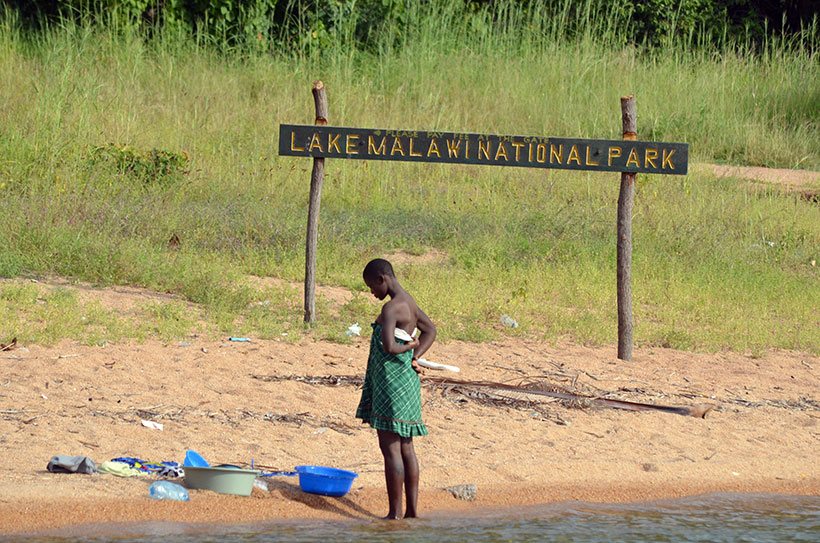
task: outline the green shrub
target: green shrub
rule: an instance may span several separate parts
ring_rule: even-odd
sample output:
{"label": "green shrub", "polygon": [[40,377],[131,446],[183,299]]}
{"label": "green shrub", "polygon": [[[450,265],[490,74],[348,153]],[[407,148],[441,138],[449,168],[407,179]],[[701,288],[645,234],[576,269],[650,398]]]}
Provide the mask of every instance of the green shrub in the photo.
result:
{"label": "green shrub", "polygon": [[140,151],[129,146],[110,144],[104,146],[100,146],[93,149],[89,158],[89,163],[94,166],[102,164],[112,167],[119,174],[136,180],[146,185],[168,185],[180,179],[187,171],[189,160],[188,155],[184,152],[175,152],[159,149],[151,149],[147,151]]}

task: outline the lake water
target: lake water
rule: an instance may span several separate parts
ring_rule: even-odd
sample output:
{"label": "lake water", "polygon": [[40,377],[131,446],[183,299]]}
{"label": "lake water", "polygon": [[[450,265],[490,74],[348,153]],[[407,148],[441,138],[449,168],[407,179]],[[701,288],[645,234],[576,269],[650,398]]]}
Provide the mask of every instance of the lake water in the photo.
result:
{"label": "lake water", "polygon": [[[820,542],[820,497],[785,496],[754,494],[714,494],[686,499],[621,505],[574,502],[487,512],[480,517],[434,516],[413,521],[287,521],[251,526],[194,526],[171,523],[86,527],[72,537],[34,536],[25,540],[46,543],[89,542],[144,543],[183,543],[206,542],[248,543],[355,542],[406,542],[443,543],[468,541],[472,543],[530,542],[716,542]],[[12,538],[0,536],[0,541],[20,541],[19,537]]]}

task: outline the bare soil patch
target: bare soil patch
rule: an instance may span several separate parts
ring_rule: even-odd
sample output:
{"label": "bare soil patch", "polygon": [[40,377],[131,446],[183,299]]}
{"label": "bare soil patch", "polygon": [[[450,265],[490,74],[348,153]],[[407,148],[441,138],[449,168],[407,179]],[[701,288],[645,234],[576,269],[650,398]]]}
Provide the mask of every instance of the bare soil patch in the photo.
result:
{"label": "bare soil patch", "polygon": [[742,166],[720,165],[702,165],[710,169],[717,177],[733,177],[778,184],[794,189],[810,188],[820,184],[820,172],[805,170],[782,169],[758,167],[748,167]]}
{"label": "bare soil patch", "polygon": [[798,193],[804,199],[816,203],[820,198],[820,172],[805,170],[782,169],[758,167],[752,167],[709,164],[700,164],[694,166],[694,170],[707,171],[719,178],[735,178],[748,180],[753,182],[755,188],[774,185],[788,192]]}
{"label": "bare soil patch", "polygon": [[439,250],[430,250],[420,254],[413,254],[402,251],[393,252],[386,255],[385,258],[395,265],[432,264],[441,264],[445,263],[449,257],[446,252]]}
{"label": "bare soil patch", "polygon": [[[351,301],[355,295],[354,291],[341,287],[316,284],[316,294],[317,298],[325,298],[332,306],[337,309]],[[280,288],[289,288],[299,293],[300,300],[304,298],[304,282],[299,282],[287,281],[279,278],[271,277],[250,276],[249,279],[252,285],[258,288],[267,288],[271,287]]]}
{"label": "bare soil patch", "polygon": [[[122,313],[132,313],[147,304],[175,302],[187,304],[193,308],[195,305],[174,294],[162,293],[139,287],[123,286],[99,287],[83,281],[70,280],[56,276],[44,278],[26,280],[49,291],[62,288],[71,291],[76,294],[78,300],[84,303],[95,302],[105,309],[112,310]],[[20,283],[21,279],[6,279],[0,278],[0,284]]]}

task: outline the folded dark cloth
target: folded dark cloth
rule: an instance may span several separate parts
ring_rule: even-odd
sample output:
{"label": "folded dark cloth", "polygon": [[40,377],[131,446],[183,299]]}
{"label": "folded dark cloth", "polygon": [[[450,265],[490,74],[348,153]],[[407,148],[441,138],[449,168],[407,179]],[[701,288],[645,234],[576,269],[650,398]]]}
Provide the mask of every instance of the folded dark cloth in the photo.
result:
{"label": "folded dark cloth", "polygon": [[52,457],[47,466],[48,472],[63,473],[79,473],[90,474],[97,473],[96,465],[93,460],[86,456],[76,456],[58,455]]}

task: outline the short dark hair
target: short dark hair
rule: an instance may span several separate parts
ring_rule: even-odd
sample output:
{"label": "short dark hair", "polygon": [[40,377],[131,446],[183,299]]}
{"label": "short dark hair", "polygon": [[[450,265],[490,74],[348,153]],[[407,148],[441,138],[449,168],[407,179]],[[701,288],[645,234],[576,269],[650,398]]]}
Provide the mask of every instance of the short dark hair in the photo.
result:
{"label": "short dark hair", "polygon": [[396,277],[395,276],[393,268],[390,262],[384,259],[378,258],[370,261],[365,267],[363,271],[363,278],[368,279],[375,279],[380,276],[385,275]]}

